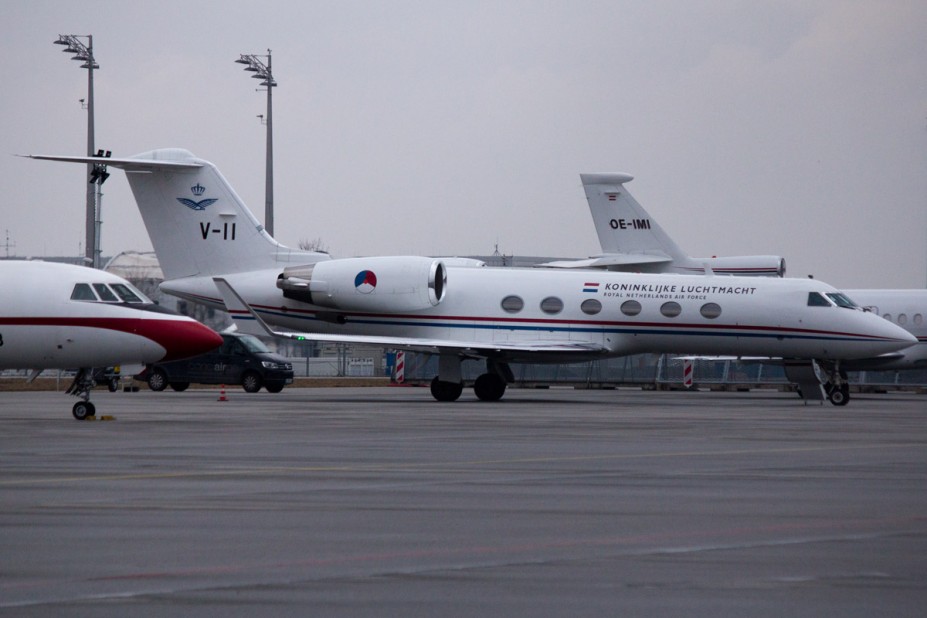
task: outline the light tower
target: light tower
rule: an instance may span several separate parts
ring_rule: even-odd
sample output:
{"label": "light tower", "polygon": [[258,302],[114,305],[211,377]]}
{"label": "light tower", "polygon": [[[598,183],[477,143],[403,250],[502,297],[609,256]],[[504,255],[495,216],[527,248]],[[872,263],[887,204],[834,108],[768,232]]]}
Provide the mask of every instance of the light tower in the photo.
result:
{"label": "light tower", "polygon": [[[88,94],[86,104],[88,123],[87,156],[94,156],[94,112],[93,71],[99,67],[94,58],[93,51],[92,35],[60,35],[53,43],[66,46],[63,52],[73,54],[72,59],[83,62],[80,68],[88,69]],[[85,260],[95,267],[100,267],[95,258],[98,252],[99,242],[97,216],[97,194],[99,186],[92,179],[95,164],[87,164],[87,171],[85,230]],[[86,46],[81,39],[87,39]]]}
{"label": "light tower", "polygon": [[[273,143],[272,120],[272,88],[278,86],[272,75],[271,49],[267,49],[267,55],[243,54],[234,62],[246,65],[244,70],[255,73],[252,77],[256,79],[262,79],[260,85],[266,87],[267,97],[267,110],[262,122],[266,127],[266,163],[265,186],[265,218],[264,227],[272,237],[274,228],[273,211]],[[266,57],[266,65],[261,59]]]}

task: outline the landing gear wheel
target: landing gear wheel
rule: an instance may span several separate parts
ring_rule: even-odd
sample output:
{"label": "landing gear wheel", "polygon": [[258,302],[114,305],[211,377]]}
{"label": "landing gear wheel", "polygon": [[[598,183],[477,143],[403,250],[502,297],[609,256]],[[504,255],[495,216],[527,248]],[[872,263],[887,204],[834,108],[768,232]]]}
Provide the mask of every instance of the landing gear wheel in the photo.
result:
{"label": "landing gear wheel", "polygon": [[75,419],[79,420],[83,420],[89,417],[95,416],[95,405],[88,401],[80,401],[75,403],[72,409],[72,413]]}
{"label": "landing gear wheel", "polygon": [[259,391],[262,386],[262,381],[260,376],[256,373],[249,371],[242,376],[242,381],[241,383],[244,390],[249,393],[255,393]]}
{"label": "landing gear wheel", "polygon": [[461,395],[463,388],[463,383],[443,382],[436,376],[432,381],[430,387],[431,393],[437,401],[446,402],[456,401]]}
{"label": "landing gear wheel", "polygon": [[474,392],[479,399],[485,401],[497,401],[503,396],[506,389],[506,384],[504,380],[495,374],[486,373],[479,376],[474,383]]}
{"label": "landing gear wheel", "polygon": [[831,403],[836,406],[846,406],[850,398],[848,385],[844,384],[837,388],[831,389],[828,395],[828,398]]}

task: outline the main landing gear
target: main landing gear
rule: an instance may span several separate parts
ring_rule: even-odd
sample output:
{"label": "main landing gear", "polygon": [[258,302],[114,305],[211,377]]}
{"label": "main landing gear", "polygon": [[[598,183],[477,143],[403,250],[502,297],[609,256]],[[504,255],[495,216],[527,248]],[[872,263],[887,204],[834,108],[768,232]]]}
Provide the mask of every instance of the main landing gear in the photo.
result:
{"label": "main landing gear", "polygon": [[430,386],[431,394],[437,401],[446,402],[456,401],[462,393],[463,387],[463,382],[449,382],[440,380],[439,376],[435,376],[432,381]]}
{"label": "main landing gear", "polygon": [[81,368],[75,377],[73,382],[66,391],[67,394],[79,397],[82,401],[75,403],[72,409],[72,413],[75,419],[80,420],[95,416],[95,405],[89,401],[90,395],[90,391],[95,385],[92,368]]}
{"label": "main landing gear", "polygon": [[[460,356],[442,355],[439,361],[439,375],[433,379],[430,386],[433,397],[438,401],[446,402],[455,401],[459,398],[463,390],[463,382],[460,372]],[[483,401],[498,401],[504,394],[508,383],[515,379],[507,363],[486,359],[487,371],[479,376],[474,383],[473,387],[476,397]]]}

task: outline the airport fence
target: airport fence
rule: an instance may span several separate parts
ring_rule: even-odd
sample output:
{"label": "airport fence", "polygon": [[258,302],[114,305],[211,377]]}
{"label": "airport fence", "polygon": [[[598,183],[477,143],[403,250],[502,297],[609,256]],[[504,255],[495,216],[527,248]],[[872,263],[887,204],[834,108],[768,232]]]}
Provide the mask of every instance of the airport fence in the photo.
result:
{"label": "airport fence", "polygon": [[[590,388],[612,388],[620,386],[636,386],[658,388],[684,387],[684,360],[670,355],[641,354],[630,356],[567,364],[511,364],[515,385],[525,387],[548,385],[569,385]],[[790,385],[781,365],[760,362],[692,360],[692,386],[743,388],[786,387]],[[348,345],[343,352],[333,356],[315,357],[287,356],[287,360],[292,363],[295,377],[395,377],[396,352],[388,352],[381,356],[371,356],[366,349],[363,356],[354,356]],[[849,384],[860,390],[908,390],[927,389],[927,369],[922,370],[849,372]],[[433,354],[406,352],[404,360],[404,382],[411,384],[428,384],[438,371],[438,356]],[[485,369],[485,363],[478,361],[465,361],[462,366],[464,381],[473,382]],[[75,373],[71,371],[46,370],[40,376],[69,381]],[[0,371],[0,377],[23,380],[29,375],[29,371]]]}

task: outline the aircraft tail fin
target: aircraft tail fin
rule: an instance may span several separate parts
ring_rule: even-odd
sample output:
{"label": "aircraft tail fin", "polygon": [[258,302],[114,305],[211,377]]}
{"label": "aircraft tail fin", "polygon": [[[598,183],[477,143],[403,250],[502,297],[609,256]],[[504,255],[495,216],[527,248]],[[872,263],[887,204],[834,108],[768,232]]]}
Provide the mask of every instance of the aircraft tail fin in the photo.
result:
{"label": "aircraft tail fin", "polygon": [[171,148],[150,151],[126,158],[32,156],[32,158],[82,163],[96,163],[124,170],[166,279],[224,274],[297,263],[310,263],[329,258],[327,254],[295,250],[280,244],[270,236],[215,166],[183,149]]}
{"label": "aircraft tail fin", "polygon": [[768,255],[692,258],[683,251],[626,189],[625,184],[634,178],[625,174],[580,174],[601,246],[604,255],[591,260],[575,262],[559,262],[546,264],[561,267],[596,267],[628,271],[632,266],[639,271],[751,276],[785,276],[785,259],[779,256]]}
{"label": "aircraft tail fin", "polygon": [[629,254],[649,256],[665,256],[676,261],[683,260],[688,257],[641,205],[634,198],[624,185],[634,178],[626,174],[580,174],[603,253],[608,254]]}

